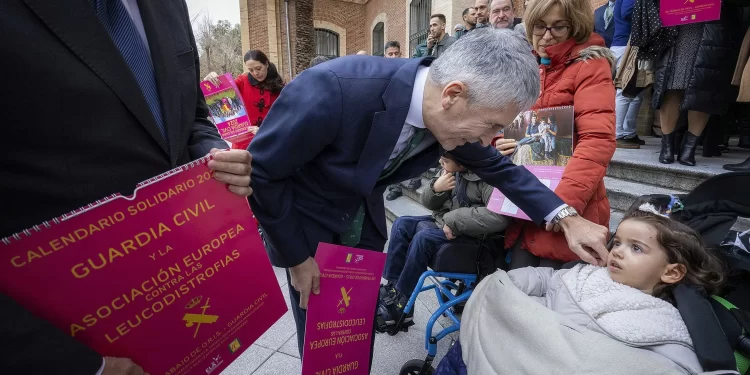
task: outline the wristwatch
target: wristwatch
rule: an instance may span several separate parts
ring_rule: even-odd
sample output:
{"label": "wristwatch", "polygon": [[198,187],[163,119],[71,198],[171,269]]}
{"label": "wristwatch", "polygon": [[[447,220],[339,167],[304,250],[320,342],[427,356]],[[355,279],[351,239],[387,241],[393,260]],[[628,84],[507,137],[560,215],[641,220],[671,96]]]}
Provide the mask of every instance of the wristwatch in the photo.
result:
{"label": "wristwatch", "polygon": [[580,215],[578,213],[573,207],[567,205],[563,208],[562,208],[552,220],[551,224],[557,224],[563,219],[567,217],[576,216]]}

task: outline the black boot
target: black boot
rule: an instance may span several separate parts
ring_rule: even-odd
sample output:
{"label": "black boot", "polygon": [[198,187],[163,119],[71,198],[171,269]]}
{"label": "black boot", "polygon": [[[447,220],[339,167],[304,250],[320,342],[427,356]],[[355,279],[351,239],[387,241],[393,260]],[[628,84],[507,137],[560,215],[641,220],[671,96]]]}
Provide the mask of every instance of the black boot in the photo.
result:
{"label": "black boot", "polygon": [[697,142],[699,137],[694,135],[688,131],[685,133],[682,145],[681,150],[678,157],[678,163],[689,166],[696,166],[695,155],[695,151],[697,146]]}
{"label": "black boot", "polygon": [[746,171],[750,171],[750,157],[748,158],[742,162],[734,164],[729,164],[723,165],[723,168],[730,171],[737,172]]}
{"label": "black boot", "polygon": [[667,134],[663,134],[661,138],[661,149],[659,157],[659,161],[664,164],[670,164],[674,163],[675,146],[675,132]]}

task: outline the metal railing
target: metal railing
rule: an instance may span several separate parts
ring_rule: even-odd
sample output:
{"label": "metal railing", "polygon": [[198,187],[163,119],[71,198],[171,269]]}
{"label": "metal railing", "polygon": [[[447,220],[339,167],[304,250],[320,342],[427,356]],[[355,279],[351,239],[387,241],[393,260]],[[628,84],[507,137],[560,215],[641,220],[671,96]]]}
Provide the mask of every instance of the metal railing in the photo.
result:
{"label": "metal railing", "polygon": [[429,26],[431,11],[432,0],[412,0],[409,11],[410,11],[410,27],[409,50],[409,55],[413,54],[416,47],[420,44],[426,41],[429,30]]}
{"label": "metal railing", "polygon": [[379,22],[374,26],[372,33],[372,56],[384,56],[384,45],[385,41],[384,28],[384,22]]}
{"label": "metal railing", "polygon": [[315,28],[315,53],[319,56],[326,56],[330,58],[340,57],[339,40],[339,34],[330,30]]}

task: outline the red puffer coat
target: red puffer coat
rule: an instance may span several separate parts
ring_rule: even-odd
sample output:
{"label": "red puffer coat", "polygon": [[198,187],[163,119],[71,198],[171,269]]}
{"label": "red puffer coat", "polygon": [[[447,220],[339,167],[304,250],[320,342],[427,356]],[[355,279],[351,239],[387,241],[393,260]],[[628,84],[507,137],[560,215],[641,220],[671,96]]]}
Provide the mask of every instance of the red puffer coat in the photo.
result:
{"label": "red puffer coat", "polygon": [[[615,132],[615,91],[613,80],[614,56],[604,45],[604,39],[593,33],[586,42],[577,45],[573,39],[546,49],[552,60],[551,66],[540,65],[541,95],[532,109],[572,105],[574,109],[575,134],[574,139],[574,152],[563,174],[562,179],[555,192],[566,203],[574,208],[586,219],[608,227],[610,215],[610,207],[603,180],[608,165],[616,149]],[[548,232],[528,221],[517,220],[506,230],[506,247],[510,248],[522,233],[523,237],[522,247],[539,257],[566,261],[579,259],[569,248],[563,233]]]}

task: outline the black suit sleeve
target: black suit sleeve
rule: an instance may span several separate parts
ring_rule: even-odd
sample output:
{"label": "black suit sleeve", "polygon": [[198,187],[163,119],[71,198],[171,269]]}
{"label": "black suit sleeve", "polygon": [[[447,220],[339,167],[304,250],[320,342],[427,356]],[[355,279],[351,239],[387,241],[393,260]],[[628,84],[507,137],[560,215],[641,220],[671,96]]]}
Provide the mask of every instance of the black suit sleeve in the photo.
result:
{"label": "black suit sleeve", "polygon": [[191,158],[196,159],[205,156],[212,148],[223,149],[228,147],[227,143],[221,138],[215,126],[208,118],[209,111],[204,96],[200,87],[201,78],[200,75],[200,64],[198,51],[188,14],[187,6],[183,0],[184,13],[186,16],[185,20],[189,33],[190,42],[194,55],[196,71],[196,81],[195,86],[197,91],[195,117],[188,144]]}
{"label": "black suit sleeve", "polygon": [[0,372],[4,375],[96,375],[102,364],[102,357],[94,351],[53,326],[49,323],[34,316],[4,294],[0,294]]}

